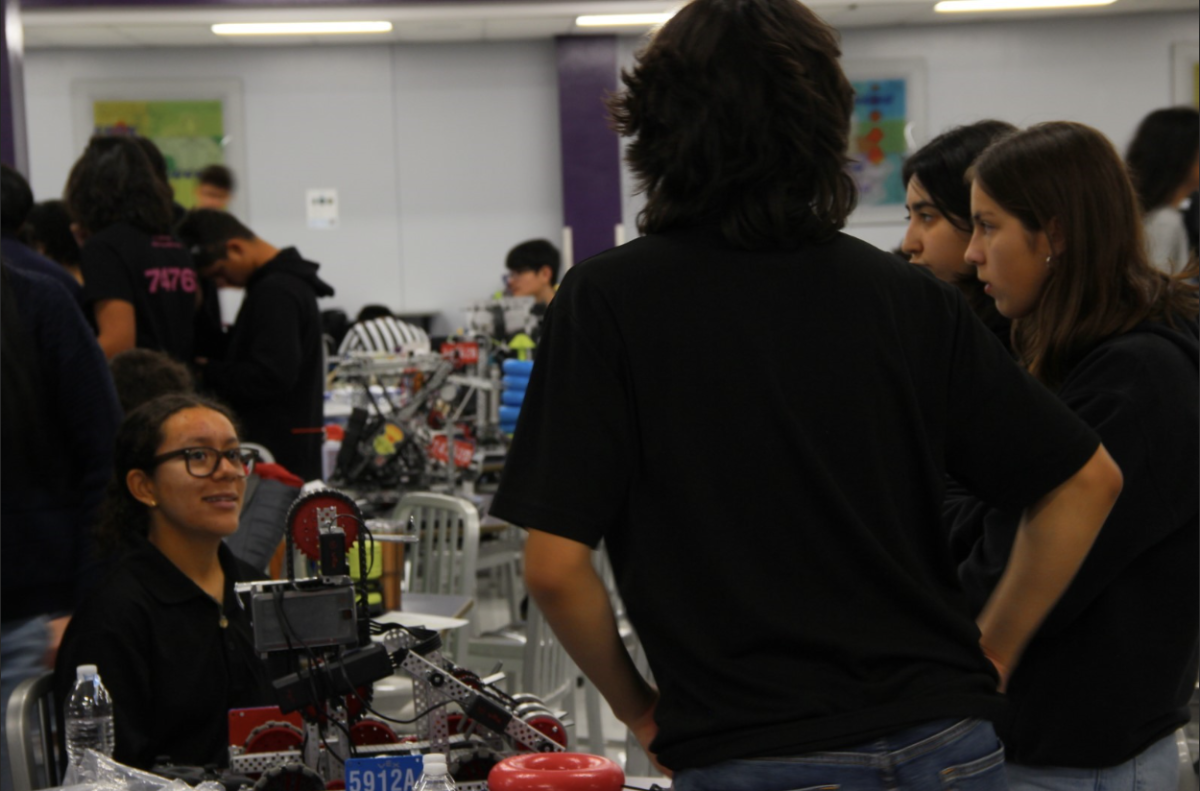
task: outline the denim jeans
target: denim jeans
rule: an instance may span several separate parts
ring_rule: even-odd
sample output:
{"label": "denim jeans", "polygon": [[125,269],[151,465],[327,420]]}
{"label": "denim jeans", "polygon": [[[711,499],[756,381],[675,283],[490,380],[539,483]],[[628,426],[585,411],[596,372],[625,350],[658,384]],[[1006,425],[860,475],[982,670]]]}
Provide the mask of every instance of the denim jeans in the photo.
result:
{"label": "denim jeans", "polygon": [[1014,791],[1176,791],[1179,786],[1180,759],[1174,732],[1152,745],[1135,757],[1119,765],[1103,769],[1078,769],[1058,767],[1029,767],[1009,763],[1007,767],[1010,788]]}
{"label": "denim jeans", "polygon": [[48,620],[46,616],[36,616],[31,618],[7,622],[0,626],[0,790],[11,791],[13,784],[9,762],[6,734],[3,727],[7,712],[8,698],[21,681],[38,675],[45,670],[44,659],[49,643],[47,627]]}
{"label": "denim jeans", "polygon": [[673,791],[891,791],[898,788],[907,791],[1003,791],[1007,789],[1002,748],[990,723],[974,720],[943,720],[904,730],[856,747],[788,757],[734,760],[707,767],[680,771],[674,776]]}

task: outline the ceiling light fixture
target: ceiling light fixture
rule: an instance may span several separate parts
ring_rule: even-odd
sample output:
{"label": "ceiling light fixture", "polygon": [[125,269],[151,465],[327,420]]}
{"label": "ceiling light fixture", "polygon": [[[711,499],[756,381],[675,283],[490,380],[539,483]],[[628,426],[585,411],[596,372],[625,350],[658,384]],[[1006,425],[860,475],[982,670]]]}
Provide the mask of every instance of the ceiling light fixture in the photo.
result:
{"label": "ceiling light fixture", "polygon": [[639,26],[637,25],[650,26],[665,23],[675,14],[671,13],[617,14],[595,15],[585,15],[577,17],[575,21],[576,25],[582,27]]}
{"label": "ceiling light fixture", "polygon": [[1051,9],[1098,6],[1110,5],[1116,0],[942,0],[933,7],[936,13],[956,13]]}
{"label": "ceiling light fixture", "polygon": [[224,23],[212,25],[212,32],[217,35],[238,36],[269,35],[310,35],[386,33],[393,29],[392,23],[385,21],[356,21],[352,22],[297,22],[275,23]]}

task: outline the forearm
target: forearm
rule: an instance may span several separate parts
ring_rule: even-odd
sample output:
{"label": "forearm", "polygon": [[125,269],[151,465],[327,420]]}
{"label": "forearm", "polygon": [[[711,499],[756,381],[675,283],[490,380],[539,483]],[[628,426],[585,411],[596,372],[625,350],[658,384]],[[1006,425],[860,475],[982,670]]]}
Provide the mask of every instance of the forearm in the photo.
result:
{"label": "forearm", "polygon": [[[527,582],[530,593],[568,653],[608,702],[617,718],[626,724],[638,722],[653,708],[658,696],[636,669],[619,634],[615,617],[606,589],[590,563],[590,554],[581,555],[589,562],[565,562],[559,557],[550,557],[540,552],[538,537],[547,534],[531,531],[527,554]],[[553,566],[554,574],[550,580],[543,572]]]}
{"label": "forearm", "polygon": [[1007,566],[978,620],[982,635],[981,643],[994,661],[1010,672],[1016,665],[1028,642],[1067,588],[1082,564],[1120,492],[1120,472],[1101,446],[1086,466],[1070,479],[1029,508],[1022,518]]}

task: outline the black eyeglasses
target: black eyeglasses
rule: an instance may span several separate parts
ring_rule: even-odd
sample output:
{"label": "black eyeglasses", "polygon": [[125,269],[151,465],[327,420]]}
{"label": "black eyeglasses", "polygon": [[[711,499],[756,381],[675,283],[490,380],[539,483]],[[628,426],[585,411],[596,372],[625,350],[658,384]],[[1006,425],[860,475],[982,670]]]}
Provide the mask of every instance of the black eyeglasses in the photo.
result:
{"label": "black eyeglasses", "polygon": [[156,456],[152,460],[152,467],[172,459],[183,457],[188,473],[197,478],[205,478],[213,476],[219,468],[222,458],[228,461],[245,477],[251,473],[259,457],[258,450],[240,447],[223,450],[207,447],[189,447]]}

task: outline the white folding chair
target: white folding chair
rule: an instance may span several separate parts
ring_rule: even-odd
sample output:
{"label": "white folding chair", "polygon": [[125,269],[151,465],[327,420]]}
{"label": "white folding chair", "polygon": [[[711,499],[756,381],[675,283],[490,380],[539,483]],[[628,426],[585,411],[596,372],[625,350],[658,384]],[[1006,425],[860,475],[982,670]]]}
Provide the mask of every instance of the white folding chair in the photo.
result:
{"label": "white folding chair", "polygon": [[17,686],[9,699],[5,720],[6,744],[13,780],[13,791],[28,791],[59,786],[62,779],[61,768],[65,762],[57,742],[57,719],[53,691],[53,671],[46,671],[38,676],[26,679]]}
{"label": "white folding chair", "polygon": [[275,464],[275,459],[271,451],[261,444],[252,442],[242,442],[240,447],[253,449],[258,451],[259,460],[264,463]]}
{"label": "white folding chair", "polygon": [[[393,519],[406,525],[413,524],[420,538],[419,542],[411,545],[405,561],[408,570],[402,591],[459,595],[474,600],[476,593],[476,577],[479,542],[479,516],[474,505],[463,499],[443,494],[419,492],[404,495],[393,512]],[[465,664],[467,641],[456,632],[449,637],[447,651],[457,664]]]}
{"label": "white folding chair", "polygon": [[537,605],[531,600],[528,605],[527,619],[522,630],[506,629],[471,638],[468,659],[493,664],[497,661],[502,662],[506,672],[505,685],[510,693],[528,693],[536,696],[567,727],[568,749],[575,749],[575,733],[574,724],[576,716],[575,690],[578,671]]}

